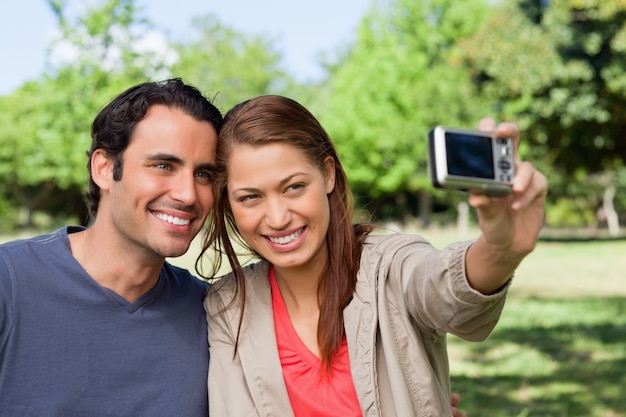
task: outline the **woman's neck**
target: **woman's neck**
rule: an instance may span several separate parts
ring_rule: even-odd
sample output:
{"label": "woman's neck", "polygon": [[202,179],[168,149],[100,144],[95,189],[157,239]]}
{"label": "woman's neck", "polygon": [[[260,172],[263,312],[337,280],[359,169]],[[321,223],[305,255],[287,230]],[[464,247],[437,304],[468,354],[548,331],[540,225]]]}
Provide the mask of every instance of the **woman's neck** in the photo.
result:
{"label": "woman's neck", "polygon": [[293,327],[303,343],[318,357],[320,356],[317,334],[320,311],[320,300],[318,294],[319,273],[312,274],[310,271],[301,273],[292,270],[280,271],[275,270],[276,281]]}
{"label": "woman's neck", "polygon": [[321,268],[312,269],[296,268],[275,268],[276,280],[284,300],[288,308],[307,305],[319,305],[318,294],[318,287],[322,271]]}

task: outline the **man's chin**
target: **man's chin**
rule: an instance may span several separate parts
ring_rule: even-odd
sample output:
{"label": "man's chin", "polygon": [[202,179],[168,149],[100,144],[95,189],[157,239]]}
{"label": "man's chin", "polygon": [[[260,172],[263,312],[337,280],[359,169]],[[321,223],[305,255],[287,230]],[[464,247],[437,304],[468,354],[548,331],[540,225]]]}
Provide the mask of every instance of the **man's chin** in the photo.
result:
{"label": "man's chin", "polygon": [[188,251],[191,244],[190,242],[189,242],[185,244],[181,244],[174,247],[163,248],[162,252],[162,256],[166,258],[174,258],[179,257],[183,255]]}

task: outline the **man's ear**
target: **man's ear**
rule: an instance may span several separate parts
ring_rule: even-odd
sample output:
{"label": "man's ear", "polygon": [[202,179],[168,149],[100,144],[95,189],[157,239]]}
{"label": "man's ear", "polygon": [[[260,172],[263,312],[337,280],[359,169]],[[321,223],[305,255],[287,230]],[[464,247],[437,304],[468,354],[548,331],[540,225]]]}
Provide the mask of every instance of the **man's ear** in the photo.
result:
{"label": "man's ear", "polygon": [[113,170],[114,160],[102,149],[96,149],[91,156],[91,175],[94,182],[98,185],[101,190],[108,190],[110,186],[111,181],[113,181]]}
{"label": "man's ear", "polygon": [[330,194],[333,190],[335,185],[335,163],[334,159],[330,156],[329,156],[324,160],[325,176],[326,190],[326,194]]}

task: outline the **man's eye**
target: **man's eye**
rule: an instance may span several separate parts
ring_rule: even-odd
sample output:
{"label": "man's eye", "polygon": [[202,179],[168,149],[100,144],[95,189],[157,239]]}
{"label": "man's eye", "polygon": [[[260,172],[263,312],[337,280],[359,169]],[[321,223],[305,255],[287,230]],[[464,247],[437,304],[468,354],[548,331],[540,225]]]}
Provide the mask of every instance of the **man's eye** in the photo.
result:
{"label": "man's eye", "polygon": [[154,166],[156,168],[164,170],[168,170],[172,168],[171,167],[170,164],[161,162],[157,163],[155,163]]}
{"label": "man's eye", "polygon": [[214,173],[210,171],[199,171],[196,173],[196,177],[203,179],[210,182],[214,180]]}

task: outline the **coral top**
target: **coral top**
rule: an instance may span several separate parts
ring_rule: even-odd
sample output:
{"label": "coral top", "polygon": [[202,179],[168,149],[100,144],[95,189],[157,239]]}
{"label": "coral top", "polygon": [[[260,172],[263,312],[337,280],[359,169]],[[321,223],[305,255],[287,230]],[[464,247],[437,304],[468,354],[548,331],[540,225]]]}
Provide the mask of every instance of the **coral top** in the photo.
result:
{"label": "coral top", "polygon": [[336,416],[349,417],[361,417],[362,415],[352,379],[347,345],[345,336],[338,353],[333,361],[331,374],[327,374],[322,366],[322,362],[302,341],[298,335],[290,319],[276,280],[274,268],[270,267],[269,278],[271,287],[276,339],[285,382],[292,407],[296,417],[332,417]]}

